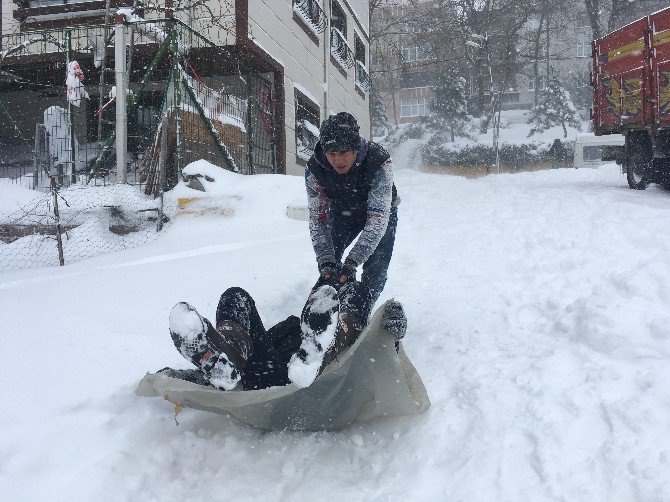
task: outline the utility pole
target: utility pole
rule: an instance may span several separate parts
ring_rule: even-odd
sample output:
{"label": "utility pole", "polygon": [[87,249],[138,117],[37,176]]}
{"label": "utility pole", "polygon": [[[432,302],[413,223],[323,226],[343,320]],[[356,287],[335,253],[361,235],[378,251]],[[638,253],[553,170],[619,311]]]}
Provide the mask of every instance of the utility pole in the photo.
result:
{"label": "utility pole", "polygon": [[115,26],[115,63],[116,85],[116,156],[117,180],[124,185],[127,181],[127,141],[126,76],[126,50],[125,25],[117,19]]}
{"label": "utility pole", "polygon": [[[493,78],[491,57],[488,32],[486,32],[482,35],[476,34],[470,34],[471,40],[466,41],[466,45],[479,51],[484,50],[489,76],[491,105],[491,118],[492,126],[493,146],[495,154],[495,159],[494,166],[496,173],[500,173],[499,142],[500,118],[500,110],[498,109],[500,105],[499,93],[494,83]],[[487,165],[487,174],[490,174],[490,166]]]}

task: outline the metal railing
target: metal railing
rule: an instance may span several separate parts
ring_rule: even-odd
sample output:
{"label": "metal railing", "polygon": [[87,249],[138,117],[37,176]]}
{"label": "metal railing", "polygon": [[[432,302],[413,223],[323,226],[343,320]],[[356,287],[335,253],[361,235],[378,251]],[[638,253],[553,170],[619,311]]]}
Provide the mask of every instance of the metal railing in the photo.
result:
{"label": "metal railing", "polygon": [[324,33],[327,23],[326,15],[324,11],[317,0],[293,0],[293,11],[309,26],[313,29],[316,34]]}
{"label": "metal railing", "polygon": [[308,161],[313,154],[319,139],[319,131],[318,127],[307,120],[304,119],[297,122],[296,133],[297,156],[303,160]]}
{"label": "metal railing", "polygon": [[353,51],[347,42],[345,37],[341,31],[335,28],[331,28],[331,53],[341,66],[345,68],[350,68],[354,66],[355,61]]}
{"label": "metal railing", "polygon": [[369,92],[371,87],[371,81],[368,73],[363,62],[357,60],[355,67],[355,80],[356,84],[361,90],[365,92]]}

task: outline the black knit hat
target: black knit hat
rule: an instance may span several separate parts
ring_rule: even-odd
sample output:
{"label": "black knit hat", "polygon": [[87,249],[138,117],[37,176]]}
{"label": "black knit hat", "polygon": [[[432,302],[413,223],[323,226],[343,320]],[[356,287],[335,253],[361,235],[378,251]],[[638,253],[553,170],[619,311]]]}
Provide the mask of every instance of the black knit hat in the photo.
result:
{"label": "black knit hat", "polygon": [[353,150],[356,151],[360,149],[360,128],[355,118],[349,112],[341,112],[328,118],[321,123],[320,134],[320,143],[324,153],[335,152],[341,152]]}

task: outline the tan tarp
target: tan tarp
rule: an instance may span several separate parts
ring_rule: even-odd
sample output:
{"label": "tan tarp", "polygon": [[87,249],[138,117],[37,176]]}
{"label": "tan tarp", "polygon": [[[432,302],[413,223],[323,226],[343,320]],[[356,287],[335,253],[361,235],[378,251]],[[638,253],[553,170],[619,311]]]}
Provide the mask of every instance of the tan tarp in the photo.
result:
{"label": "tan tarp", "polygon": [[303,430],[310,431],[340,429],[356,421],[363,422],[378,418],[421,414],[429,408],[430,402],[420,376],[401,348],[397,355],[392,336],[380,326],[384,305],[376,311],[371,322],[353,346],[331,363],[310,387],[299,389],[293,385],[248,391],[239,390],[223,391],[159,374],[147,374],[140,382],[136,394],[148,397],[164,397],[176,405],[229,415],[253,426],[268,430]]}

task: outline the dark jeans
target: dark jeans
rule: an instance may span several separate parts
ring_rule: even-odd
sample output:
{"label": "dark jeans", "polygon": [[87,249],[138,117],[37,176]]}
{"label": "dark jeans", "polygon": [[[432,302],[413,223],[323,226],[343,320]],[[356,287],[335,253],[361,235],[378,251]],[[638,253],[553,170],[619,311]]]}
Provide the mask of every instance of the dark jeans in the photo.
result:
{"label": "dark jeans", "polygon": [[230,320],[235,322],[247,329],[252,340],[251,351],[242,372],[242,385],[245,390],[250,390],[285,385],[289,383],[287,365],[292,354],[298,351],[302,340],[300,328],[300,320],[295,316],[291,316],[268,330],[265,329],[253,299],[247,291],[238,287],[228,288],[221,296],[216,310],[216,327],[223,321]]}
{"label": "dark jeans", "polygon": [[[387,230],[373,253],[363,265],[363,270],[361,278],[361,282],[369,288],[373,306],[384,288],[387,278],[387,272],[393,251],[398,218],[397,209],[393,208],[390,215]],[[366,223],[365,216],[349,216],[334,212],[331,215],[332,237],[336,260],[341,261],[344,251],[362,231]]]}
{"label": "dark jeans", "polygon": [[[224,321],[233,321],[247,329],[252,340],[251,352],[242,372],[242,383],[245,390],[258,389],[289,384],[287,364],[292,355],[298,351],[302,342],[302,335],[299,317],[291,316],[266,331],[258,313],[254,300],[248,292],[238,287],[228,288],[221,296],[216,313],[216,327]],[[359,282],[352,282],[343,286],[338,293],[341,308],[346,306],[361,322],[366,322],[372,306],[367,288]]]}

